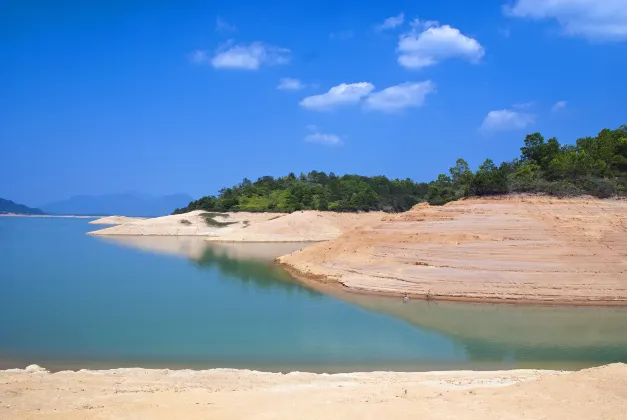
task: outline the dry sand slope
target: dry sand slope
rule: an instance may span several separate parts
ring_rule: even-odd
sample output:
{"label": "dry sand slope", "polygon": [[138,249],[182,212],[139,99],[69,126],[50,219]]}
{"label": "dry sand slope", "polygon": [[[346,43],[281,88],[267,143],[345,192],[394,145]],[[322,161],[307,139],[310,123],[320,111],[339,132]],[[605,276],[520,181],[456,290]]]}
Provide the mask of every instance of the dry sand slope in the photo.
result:
{"label": "dry sand slope", "polygon": [[570,373],[529,370],[497,372],[468,372],[399,373],[381,372],[326,375],[303,373],[276,374],[239,370],[219,369],[204,371],[180,371],[133,369],[48,373],[40,368],[30,367],[26,370],[0,371],[0,418],[9,420],[38,419],[73,420],[81,419],[186,420],[209,419],[410,419],[542,419],[624,419],[627,405],[627,366],[622,363]]}
{"label": "dry sand slope", "polygon": [[213,241],[238,242],[318,242],[337,238],[342,234],[358,227],[381,221],[386,214],[379,212],[363,213],[359,214],[351,213],[340,213],[313,211],[301,211],[276,217],[261,223],[251,224],[248,228],[237,230],[209,239]]}
{"label": "dry sand slope", "polygon": [[309,242],[324,241],[336,238],[345,232],[362,225],[380,221],[386,214],[376,212],[359,214],[310,211],[295,212],[291,214],[277,213],[252,213],[244,212],[216,214],[213,218],[218,224],[208,225],[203,216],[204,211],[195,211],[184,214],[168,216],[131,222],[89,233],[97,235],[148,235],[152,236],[191,235],[206,236],[208,240],[226,242]]}
{"label": "dry sand slope", "polygon": [[96,231],[89,233],[96,235],[135,235],[158,236],[210,236],[225,235],[241,229],[246,229],[252,224],[258,223],[283,216],[283,214],[267,213],[226,213],[221,216],[212,217],[217,224],[209,225],[203,216],[204,211],[193,211],[188,213],[140,220]]}
{"label": "dry sand slope", "polygon": [[383,221],[348,232],[337,239],[309,247],[277,259],[294,273],[302,277],[338,281],[351,290],[397,294],[408,293],[442,299],[493,301],[527,301],[557,303],[600,303],[627,304],[627,201],[614,200],[578,199],[557,200],[547,197],[517,197],[463,200],[439,207],[419,205],[409,212],[387,216]]}

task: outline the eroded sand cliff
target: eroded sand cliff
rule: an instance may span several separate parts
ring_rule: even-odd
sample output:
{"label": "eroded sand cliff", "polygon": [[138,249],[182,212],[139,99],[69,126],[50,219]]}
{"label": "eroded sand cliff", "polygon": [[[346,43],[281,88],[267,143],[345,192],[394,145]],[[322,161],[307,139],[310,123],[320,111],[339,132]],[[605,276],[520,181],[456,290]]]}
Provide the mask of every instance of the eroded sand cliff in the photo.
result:
{"label": "eroded sand cliff", "polygon": [[409,212],[387,216],[380,222],[347,232],[337,239],[312,246],[277,259],[299,277],[340,283],[351,290],[401,295],[407,293],[435,299],[561,303],[596,303],[627,304],[627,201],[576,198],[559,200],[548,197],[517,197],[463,200],[438,207],[419,205]]}

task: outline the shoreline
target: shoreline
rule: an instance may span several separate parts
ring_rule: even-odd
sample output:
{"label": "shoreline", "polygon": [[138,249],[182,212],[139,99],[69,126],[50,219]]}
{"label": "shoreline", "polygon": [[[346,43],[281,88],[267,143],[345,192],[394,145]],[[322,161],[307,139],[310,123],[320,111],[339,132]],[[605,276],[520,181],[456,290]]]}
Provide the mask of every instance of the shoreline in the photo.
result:
{"label": "shoreline", "polygon": [[582,199],[555,199],[543,197],[508,196],[499,198],[470,198],[441,206],[417,205],[407,212],[394,214],[373,213],[353,214],[313,211],[303,211],[280,215],[241,212],[216,214],[209,223],[200,211],[134,222],[88,233],[105,236],[199,236],[209,243],[251,243],[264,244],[297,242],[311,244],[295,252],[277,256],[276,261],[293,277],[307,285],[330,284],[350,293],[399,297],[405,294],[415,299],[441,301],[525,305],[627,307],[627,202],[616,200]]}
{"label": "shoreline", "polygon": [[26,214],[0,213],[0,217],[21,217],[44,218],[75,218],[80,219],[97,218],[102,216],[79,215],[55,215],[43,214],[45,215]]}
{"label": "shoreline", "polygon": [[304,273],[297,268],[285,262],[278,261],[278,256],[274,263],[283,269],[293,278],[301,283],[321,291],[333,288],[340,292],[373,297],[390,298],[396,298],[401,299],[406,293],[409,298],[417,299],[423,301],[468,303],[477,304],[497,304],[509,305],[559,307],[627,307],[627,300],[570,300],[514,299],[444,295],[428,295],[409,292],[405,293],[401,292],[397,293],[389,291],[361,288],[353,288],[344,284],[341,280],[334,279],[325,275]]}
{"label": "shoreline", "polygon": [[620,363],[609,364],[574,370],[535,369],[529,368],[494,370],[478,370],[470,369],[448,370],[406,371],[382,370],[329,373],[294,370],[286,372],[279,372],[241,368],[231,368],[217,367],[205,369],[183,368],[156,368],[122,367],[98,369],[80,368],[51,371],[43,366],[32,364],[24,368],[18,368],[0,369],[0,377],[7,374],[31,374],[60,375],[73,374],[78,375],[82,374],[135,373],[183,373],[192,375],[207,374],[226,372],[275,376],[305,375],[323,377],[374,376],[380,374],[405,375],[423,377],[456,377],[460,376],[473,377],[499,377],[508,376],[527,378],[540,374],[557,375],[564,375],[588,369],[595,369],[615,365],[624,365],[627,370],[627,365]]}

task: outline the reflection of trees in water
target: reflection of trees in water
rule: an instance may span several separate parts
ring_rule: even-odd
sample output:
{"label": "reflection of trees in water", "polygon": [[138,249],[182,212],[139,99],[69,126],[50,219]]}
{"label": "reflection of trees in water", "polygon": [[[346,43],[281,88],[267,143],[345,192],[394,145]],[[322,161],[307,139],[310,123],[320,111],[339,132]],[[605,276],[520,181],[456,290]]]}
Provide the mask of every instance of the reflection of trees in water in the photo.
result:
{"label": "reflection of trees in water", "polygon": [[249,284],[259,288],[268,290],[277,288],[288,292],[289,293],[295,292],[304,293],[313,298],[321,298],[323,294],[314,290],[305,287],[297,282],[279,266],[250,259],[234,258],[229,256],[224,252],[219,252],[215,249],[211,247],[207,247],[200,258],[191,260],[201,267],[217,269],[226,278],[237,280],[245,284]]}
{"label": "reflection of trees in water", "polygon": [[540,367],[584,365],[597,365],[616,362],[627,362],[627,340],[622,332],[627,321],[627,310],[620,308],[583,308],[518,306],[425,301],[412,301],[408,304],[403,304],[401,298],[378,298],[360,295],[336,294],[340,298],[367,309],[395,317],[419,328],[443,335],[453,340],[458,349],[465,352],[470,361],[483,364],[520,363],[528,367],[540,363]]}
{"label": "reflection of trees in water", "polygon": [[475,362],[496,362],[500,361],[511,362],[545,362],[558,364],[579,363],[589,365],[596,365],[619,362],[627,362],[627,348],[620,345],[612,346],[588,345],[584,344],[568,346],[558,344],[552,345],[545,343],[531,343],[511,345],[498,342],[491,342],[478,339],[471,339],[467,337],[462,338],[456,338],[458,343],[466,352],[471,360]]}

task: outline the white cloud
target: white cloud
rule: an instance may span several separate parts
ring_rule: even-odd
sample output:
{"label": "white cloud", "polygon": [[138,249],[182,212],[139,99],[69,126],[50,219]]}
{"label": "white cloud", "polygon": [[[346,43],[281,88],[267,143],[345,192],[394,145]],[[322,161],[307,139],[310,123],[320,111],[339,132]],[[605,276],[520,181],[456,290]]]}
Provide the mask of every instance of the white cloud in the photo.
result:
{"label": "white cloud", "polygon": [[364,98],[375,88],[373,84],[366,82],[361,82],[349,84],[343,83],[330,89],[327,93],[305,97],[300,103],[301,106],[307,109],[321,111],[330,109],[346,105],[357,104]]}
{"label": "white cloud", "polygon": [[216,68],[253,70],[257,70],[260,66],[265,65],[286,64],[289,60],[289,50],[259,42],[254,42],[247,45],[235,45],[228,43],[219,50],[211,60],[211,64]]}
{"label": "white cloud", "polygon": [[401,110],[408,107],[419,107],[423,105],[428,94],[435,91],[435,84],[429,80],[422,82],[408,82],[394,86],[389,87],[381,91],[370,94],[366,100],[366,108],[371,109],[387,112],[393,112]]}
{"label": "white cloud", "polygon": [[305,86],[306,85],[301,82],[301,80],[293,78],[281,78],[277,87],[277,89],[282,90],[299,90],[304,88]]}
{"label": "white cloud", "polygon": [[427,29],[431,27],[435,27],[440,26],[440,22],[436,20],[427,20],[423,21],[418,18],[415,18],[410,24],[410,25],[414,31],[415,30],[422,29],[422,30]]}
{"label": "white cloud", "polygon": [[522,129],[534,123],[535,121],[535,115],[527,113],[514,111],[512,110],[504,109],[502,110],[497,110],[488,112],[481,126],[482,131],[489,132],[501,131],[518,130]]}
{"label": "white cloud", "polygon": [[551,110],[554,113],[558,112],[566,108],[567,106],[567,101],[561,100],[554,104]]}
{"label": "white cloud", "polygon": [[389,17],[381,24],[376,25],[375,28],[377,30],[382,30],[393,29],[403,24],[404,20],[404,13],[400,13],[399,15],[395,16]]}
{"label": "white cloud", "polygon": [[513,5],[504,6],[505,13],[514,17],[537,19],[553,19],[557,20],[566,34],[583,36],[590,39],[613,40],[627,40],[627,1],[623,0],[516,0]]}
{"label": "white cloud", "polygon": [[411,25],[415,28],[410,32],[400,36],[397,50],[399,54],[398,61],[403,67],[412,68],[420,68],[434,65],[446,59],[458,58],[477,63],[483,56],[485,52],[480,43],[475,39],[462,34],[459,30],[448,25],[441,25],[435,21],[427,21],[423,22],[417,20]]}
{"label": "white cloud", "polygon": [[221,32],[232,32],[236,30],[236,26],[229,24],[229,23],[218,16],[216,19],[216,25],[215,27],[216,31]]}
{"label": "white cloud", "polygon": [[342,140],[340,136],[335,134],[315,132],[305,136],[305,141],[315,143],[323,144],[333,146],[342,145]]}

